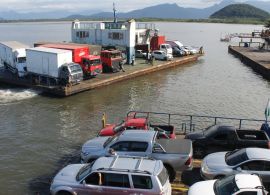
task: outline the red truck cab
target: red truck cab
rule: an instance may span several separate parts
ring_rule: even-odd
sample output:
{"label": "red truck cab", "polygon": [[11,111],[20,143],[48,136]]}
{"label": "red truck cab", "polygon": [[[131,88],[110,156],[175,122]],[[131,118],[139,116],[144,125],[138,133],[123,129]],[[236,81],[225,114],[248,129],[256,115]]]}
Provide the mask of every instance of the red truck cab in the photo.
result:
{"label": "red truck cab", "polygon": [[137,129],[144,130],[152,130],[159,131],[159,138],[174,139],[176,138],[175,131],[174,127],[170,125],[153,125],[149,124],[148,118],[140,117],[136,118],[135,116],[133,117],[127,117],[125,120],[118,124],[110,124],[106,125],[106,127],[100,130],[98,136],[112,136],[119,132],[121,132],[125,130]]}
{"label": "red truck cab", "polygon": [[102,72],[102,66],[100,58],[100,56],[90,55],[88,54],[90,53],[89,48],[88,46],[75,44],[69,43],[50,43],[46,44],[42,44],[38,46],[43,47],[59,49],[68,50],[72,51],[73,62],[80,64],[81,67],[83,71],[84,75],[85,78],[93,76],[95,76],[100,73]]}
{"label": "red truck cab", "polygon": [[121,64],[123,60],[122,58],[121,51],[117,50],[105,50],[101,51],[101,60],[103,68],[103,72],[116,72],[120,71],[121,67],[120,62]]}

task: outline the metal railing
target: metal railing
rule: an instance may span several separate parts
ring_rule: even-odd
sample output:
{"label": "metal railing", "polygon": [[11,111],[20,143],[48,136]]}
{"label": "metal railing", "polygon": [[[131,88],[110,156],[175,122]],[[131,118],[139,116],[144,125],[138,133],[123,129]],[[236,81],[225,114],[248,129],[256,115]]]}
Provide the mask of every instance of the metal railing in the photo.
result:
{"label": "metal railing", "polygon": [[191,115],[172,113],[151,112],[137,111],[131,111],[127,113],[127,117],[134,117],[138,118],[140,117],[144,117],[148,118],[149,123],[152,124],[162,124],[173,125],[175,128],[177,133],[184,133],[204,129],[212,125],[222,124],[225,125],[232,125],[239,129],[260,129],[261,125],[265,122],[265,120],[257,119],[234,118],[232,117],[212,116],[202,115]]}

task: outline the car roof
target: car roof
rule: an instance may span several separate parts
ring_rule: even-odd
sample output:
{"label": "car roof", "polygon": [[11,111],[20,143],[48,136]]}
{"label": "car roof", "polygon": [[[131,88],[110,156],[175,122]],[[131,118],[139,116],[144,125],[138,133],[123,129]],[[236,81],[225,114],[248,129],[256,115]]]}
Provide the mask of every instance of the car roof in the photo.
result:
{"label": "car roof", "polygon": [[270,161],[270,151],[269,149],[259,148],[246,148],[246,153],[249,159],[266,159]]}
{"label": "car roof", "polygon": [[140,157],[117,156],[114,156],[110,157],[102,157],[96,160],[92,166],[92,170],[104,170],[122,172],[130,172],[147,174],[152,175],[156,175],[160,173],[163,168],[163,163],[161,162],[163,161],[146,158]]}
{"label": "car roof", "polygon": [[152,141],[155,136],[157,132],[155,131],[136,130],[130,130],[126,131],[123,131],[120,136],[119,135],[118,141],[130,141],[147,142]]}
{"label": "car roof", "polygon": [[260,178],[256,175],[252,174],[237,174],[235,175],[235,179],[236,185],[237,185],[239,189],[247,188],[251,189],[249,188],[255,188],[259,186],[263,186],[262,185]]}

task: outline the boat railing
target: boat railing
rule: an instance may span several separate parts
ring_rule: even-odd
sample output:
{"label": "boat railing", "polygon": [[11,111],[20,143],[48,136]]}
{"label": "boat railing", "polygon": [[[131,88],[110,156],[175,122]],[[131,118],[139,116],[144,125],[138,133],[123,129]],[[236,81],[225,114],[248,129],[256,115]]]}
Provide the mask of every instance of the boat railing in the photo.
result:
{"label": "boat railing", "polygon": [[239,129],[260,129],[261,126],[266,120],[256,119],[237,118],[231,117],[216,116],[200,115],[185,114],[171,113],[153,112],[135,111],[131,111],[127,113],[127,117],[137,117],[135,118],[143,117],[147,117],[150,124],[160,124],[160,125],[164,124],[171,125],[175,127],[176,133],[180,134],[204,129],[210,126],[219,124],[226,125],[232,125]]}

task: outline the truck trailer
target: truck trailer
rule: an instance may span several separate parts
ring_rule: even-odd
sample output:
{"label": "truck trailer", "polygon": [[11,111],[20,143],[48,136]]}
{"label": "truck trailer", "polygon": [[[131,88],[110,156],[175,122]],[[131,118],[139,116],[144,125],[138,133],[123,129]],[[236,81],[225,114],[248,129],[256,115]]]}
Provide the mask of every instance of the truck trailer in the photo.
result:
{"label": "truck trailer", "polygon": [[28,48],[29,48],[29,46],[15,41],[9,41],[5,42],[0,42],[0,56],[1,62],[7,70],[8,70],[20,77],[22,77],[26,75],[26,70],[27,72],[26,65],[26,53],[25,49]]}
{"label": "truck trailer", "polygon": [[50,85],[69,85],[78,84],[83,78],[83,73],[81,67],[77,64],[72,61],[72,52],[67,50],[63,50],[51,48],[38,47],[34,48],[26,49],[27,63],[27,67],[28,73],[32,80],[33,84]]}
{"label": "truck trailer", "polygon": [[72,58],[73,62],[80,64],[84,74],[84,78],[90,78],[99,74],[102,72],[102,66],[100,58],[100,56],[90,55],[88,54],[90,53],[89,48],[88,46],[75,44],[61,43],[51,43],[49,44],[44,44],[40,46],[42,47],[51,48],[67,50],[72,51]]}

